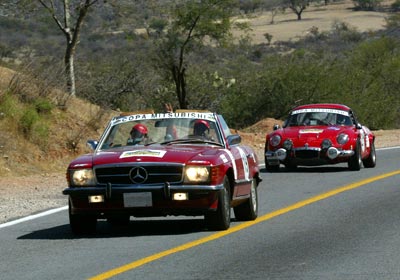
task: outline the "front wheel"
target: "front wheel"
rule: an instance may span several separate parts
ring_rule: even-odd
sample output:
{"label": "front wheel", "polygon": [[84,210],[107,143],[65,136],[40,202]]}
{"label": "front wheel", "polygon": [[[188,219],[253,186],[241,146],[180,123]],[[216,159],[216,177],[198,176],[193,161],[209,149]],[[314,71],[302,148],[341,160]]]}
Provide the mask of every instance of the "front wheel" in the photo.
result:
{"label": "front wheel", "polygon": [[364,167],[368,168],[372,168],[376,166],[376,154],[375,147],[374,143],[372,143],[370,148],[370,152],[367,158],[363,160],[363,163]]}
{"label": "front wheel", "polygon": [[69,218],[71,231],[75,234],[79,235],[82,234],[90,234],[95,232],[96,231],[97,219],[95,216],[90,215],[72,214],[71,207],[71,202],[69,202]]}
{"label": "front wheel", "polygon": [[239,205],[236,207],[234,207],[234,212],[235,216],[238,221],[243,221],[254,220],[257,218],[258,214],[258,200],[257,183],[255,178],[253,178],[251,185],[250,196],[248,200],[244,203]]}
{"label": "front wheel", "polygon": [[230,226],[231,207],[230,206],[231,202],[230,191],[230,185],[228,177],[225,176],[224,181],[224,189],[219,192],[218,197],[218,206],[216,211],[210,212],[205,215],[205,219],[207,227],[211,230],[227,230]]}
{"label": "front wheel", "polygon": [[359,171],[361,168],[362,162],[361,153],[361,149],[359,141],[357,141],[355,150],[354,151],[354,155],[349,159],[348,164],[349,169],[353,171]]}

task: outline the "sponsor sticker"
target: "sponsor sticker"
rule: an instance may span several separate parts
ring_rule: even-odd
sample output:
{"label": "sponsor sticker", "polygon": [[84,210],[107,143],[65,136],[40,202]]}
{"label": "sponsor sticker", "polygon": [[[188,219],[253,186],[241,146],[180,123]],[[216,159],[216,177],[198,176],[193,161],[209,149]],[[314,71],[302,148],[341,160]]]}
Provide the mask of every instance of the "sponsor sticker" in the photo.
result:
{"label": "sponsor sticker", "polygon": [[135,151],[127,151],[122,153],[120,157],[120,158],[135,157],[156,157],[161,158],[165,155],[166,151],[154,150],[137,150]]}
{"label": "sponsor sticker", "polygon": [[323,129],[303,129],[299,130],[299,133],[319,133],[323,132]]}

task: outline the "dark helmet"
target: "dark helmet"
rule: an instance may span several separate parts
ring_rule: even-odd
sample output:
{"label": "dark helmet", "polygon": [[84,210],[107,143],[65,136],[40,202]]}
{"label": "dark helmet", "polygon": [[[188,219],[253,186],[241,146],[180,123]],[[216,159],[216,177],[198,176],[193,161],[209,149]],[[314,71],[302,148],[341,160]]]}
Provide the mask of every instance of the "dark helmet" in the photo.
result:
{"label": "dark helmet", "polygon": [[143,137],[147,135],[148,131],[147,127],[145,125],[141,124],[135,124],[137,125],[133,126],[131,132],[130,131],[131,137],[134,141],[135,142],[140,142],[143,138]]}
{"label": "dark helmet", "polygon": [[205,133],[205,131],[210,129],[210,125],[207,121],[203,120],[196,120],[194,126],[194,135],[203,136]]}

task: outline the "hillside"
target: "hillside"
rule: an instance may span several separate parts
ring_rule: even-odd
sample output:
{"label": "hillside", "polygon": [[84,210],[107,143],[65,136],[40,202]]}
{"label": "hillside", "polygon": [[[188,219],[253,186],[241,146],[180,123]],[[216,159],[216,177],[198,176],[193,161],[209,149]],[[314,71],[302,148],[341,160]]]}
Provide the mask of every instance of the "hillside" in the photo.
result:
{"label": "hillside", "polygon": [[[39,173],[64,172],[68,161],[79,154],[87,151],[86,144],[86,139],[97,139],[104,128],[108,119],[116,112],[106,112],[97,106],[84,101],[78,98],[69,98],[65,107],[56,107],[52,109],[50,114],[46,115],[48,127],[48,137],[45,139],[33,139],[24,135],[21,129],[15,121],[18,114],[18,104],[11,104],[17,107],[8,111],[10,112],[0,112],[0,129],[2,132],[0,135],[0,176],[13,176],[35,174]],[[4,98],[7,87],[19,77],[15,71],[0,66],[0,100],[4,103]],[[55,90],[54,94],[61,94]]]}
{"label": "hillside", "polygon": [[[0,128],[2,132],[0,136],[0,176],[14,176],[58,172],[64,172],[67,165],[70,160],[80,154],[88,151],[85,144],[87,139],[97,139],[103,130],[108,120],[118,112],[105,111],[94,105],[77,98],[69,98],[65,107],[52,109],[51,114],[45,117],[49,120],[49,127],[48,138],[34,141],[24,136],[15,121],[15,116],[6,114],[0,111]],[[326,6],[322,5],[308,7],[302,16],[303,21],[297,21],[295,14],[288,12],[275,16],[273,25],[270,23],[271,15],[267,12],[257,14],[249,21],[252,28],[252,35],[255,42],[265,42],[264,34],[269,32],[272,36],[272,42],[277,41],[294,40],[305,35],[314,27],[321,31],[329,30],[336,20],[344,21],[360,31],[378,30],[384,27],[386,13],[380,12],[352,11],[353,3],[347,0]],[[256,124],[239,132],[245,143],[253,146],[261,158],[266,133],[272,131],[272,126],[282,121],[271,119],[265,119]],[[3,95],[17,74],[9,69],[0,67],[0,99]],[[393,131],[386,132],[378,131],[377,147],[388,145],[400,145],[400,140],[398,134],[393,135]],[[383,140],[387,133],[390,137],[390,144]],[[54,90],[53,96],[63,94]],[[386,7],[393,1],[385,2]]]}

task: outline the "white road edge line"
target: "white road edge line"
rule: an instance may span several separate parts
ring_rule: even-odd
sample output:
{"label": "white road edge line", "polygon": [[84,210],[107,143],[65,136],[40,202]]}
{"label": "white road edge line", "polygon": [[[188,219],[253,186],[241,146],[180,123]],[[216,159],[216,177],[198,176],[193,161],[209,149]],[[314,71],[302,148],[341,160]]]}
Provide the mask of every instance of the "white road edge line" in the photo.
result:
{"label": "white road edge line", "polygon": [[[35,219],[41,217],[53,214],[58,212],[63,211],[68,209],[68,206],[64,206],[62,207],[53,209],[46,211],[33,215],[28,216],[15,220],[1,224],[0,223],[0,228],[3,228],[11,226],[16,224]],[[380,148],[375,150],[385,150],[396,149],[400,149],[400,146],[394,146],[396,147]],[[258,165],[261,167],[265,165],[263,164]]]}
{"label": "white road edge line", "polygon": [[0,228],[4,228],[10,226],[20,223],[30,220],[32,220],[41,217],[53,214],[58,212],[63,211],[68,209],[68,206],[65,206],[61,207],[49,210],[36,214],[28,216],[15,220],[1,224],[0,223]]}

